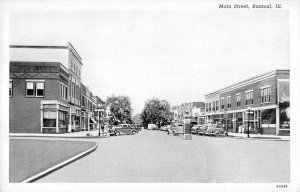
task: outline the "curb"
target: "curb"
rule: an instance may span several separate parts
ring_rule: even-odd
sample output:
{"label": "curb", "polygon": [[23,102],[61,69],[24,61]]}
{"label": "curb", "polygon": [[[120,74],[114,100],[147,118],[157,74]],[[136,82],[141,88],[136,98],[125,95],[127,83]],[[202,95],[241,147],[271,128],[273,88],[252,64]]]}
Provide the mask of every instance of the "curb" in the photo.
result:
{"label": "curb", "polygon": [[32,182],[39,179],[40,178],[48,174],[65,166],[87,155],[95,150],[98,146],[97,142],[96,145],[93,147],[81,153],[74,156],[73,157],[66,160],[50,168],[46,169],[46,170],[39,173],[35,175],[20,182],[21,183],[27,183]]}
{"label": "curb", "polygon": [[58,136],[52,135],[54,136],[44,135],[45,136],[41,135],[9,135],[9,137],[34,137],[49,138],[107,138],[110,136]]}
{"label": "curb", "polygon": [[230,136],[230,135],[227,137],[237,139],[253,140],[270,141],[291,141],[289,140],[278,138],[270,138],[272,139],[264,138],[259,138],[255,137],[257,138],[249,137],[250,138],[239,136]]}

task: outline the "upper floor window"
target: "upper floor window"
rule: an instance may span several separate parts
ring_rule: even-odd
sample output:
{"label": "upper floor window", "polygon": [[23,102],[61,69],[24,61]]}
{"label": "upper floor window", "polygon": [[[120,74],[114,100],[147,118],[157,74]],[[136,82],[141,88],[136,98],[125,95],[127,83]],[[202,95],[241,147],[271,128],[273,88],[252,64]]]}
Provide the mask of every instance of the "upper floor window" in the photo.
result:
{"label": "upper floor window", "polygon": [[61,83],[60,86],[60,97],[66,100],[67,100],[68,88],[67,86]]}
{"label": "upper floor window", "polygon": [[212,104],[212,111],[215,111],[215,101],[213,101]]}
{"label": "upper floor window", "polygon": [[269,86],[270,87],[261,88],[261,103],[266,103],[271,101],[271,87]]}
{"label": "upper floor window", "polygon": [[246,99],[246,105],[250,105],[253,104],[253,91],[251,90],[252,91],[248,91],[245,93]]}
{"label": "upper floor window", "polygon": [[218,99],[216,102],[215,100],[216,106],[216,111],[220,110],[219,109],[219,105],[220,103]]}
{"label": "upper floor window", "polygon": [[237,94],[236,95],[237,103],[237,107],[240,106],[241,106],[241,94],[239,93]]}
{"label": "upper floor window", "polygon": [[26,84],[26,96],[31,97],[43,97],[44,95],[44,82],[32,81],[27,81]]}
{"label": "upper floor window", "polygon": [[10,80],[9,83],[9,96],[12,97],[12,80]]}
{"label": "upper floor window", "polygon": [[231,108],[231,96],[228,96],[227,99],[227,108]]}
{"label": "upper floor window", "polygon": [[224,98],[221,98],[221,109],[224,109]]}

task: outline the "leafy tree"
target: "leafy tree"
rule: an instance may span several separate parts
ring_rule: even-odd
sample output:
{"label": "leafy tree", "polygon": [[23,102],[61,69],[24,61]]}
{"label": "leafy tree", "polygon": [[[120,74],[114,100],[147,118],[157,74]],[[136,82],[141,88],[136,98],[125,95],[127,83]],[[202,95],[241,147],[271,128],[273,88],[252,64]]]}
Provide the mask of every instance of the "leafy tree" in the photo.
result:
{"label": "leafy tree", "polygon": [[145,104],[144,108],[141,114],[142,121],[144,125],[151,123],[161,125],[167,124],[172,121],[172,116],[170,110],[170,104],[165,100],[160,100],[157,98],[152,98],[154,99],[149,99]]}
{"label": "leafy tree", "polygon": [[131,102],[130,98],[127,96],[120,95],[118,96],[112,95],[107,98],[106,105],[110,107],[111,117],[112,115],[111,119],[113,124],[124,123],[131,123],[131,117],[132,113]]}
{"label": "leafy tree", "polygon": [[132,122],[135,124],[141,124],[142,122],[141,114],[137,114],[132,117]]}

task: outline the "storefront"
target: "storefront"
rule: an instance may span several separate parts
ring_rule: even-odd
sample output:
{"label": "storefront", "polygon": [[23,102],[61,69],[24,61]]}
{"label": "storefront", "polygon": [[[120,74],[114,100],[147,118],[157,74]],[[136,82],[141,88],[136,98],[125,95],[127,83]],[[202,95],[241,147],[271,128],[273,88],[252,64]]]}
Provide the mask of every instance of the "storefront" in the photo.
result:
{"label": "storefront", "polygon": [[70,107],[69,118],[69,123],[68,132],[73,132],[80,131],[80,121],[81,109],[75,106],[71,105]]}
{"label": "storefront", "polygon": [[67,126],[68,118],[67,120],[68,114],[68,106],[55,100],[48,100],[44,101],[41,101],[41,132],[44,133],[66,133],[67,131]]}
{"label": "storefront", "polygon": [[261,110],[261,127],[263,130],[263,134],[270,134],[275,135],[276,133],[276,108],[271,108],[273,109],[267,109]]}

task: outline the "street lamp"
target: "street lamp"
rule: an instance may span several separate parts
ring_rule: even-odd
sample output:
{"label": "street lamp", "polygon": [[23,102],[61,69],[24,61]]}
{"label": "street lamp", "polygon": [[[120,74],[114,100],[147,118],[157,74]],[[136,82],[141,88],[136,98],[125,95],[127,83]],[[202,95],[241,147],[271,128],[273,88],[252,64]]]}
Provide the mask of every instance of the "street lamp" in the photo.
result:
{"label": "street lamp", "polygon": [[248,124],[247,122],[248,125],[247,134],[248,139],[250,135],[249,136],[250,132],[249,125],[249,118],[251,113],[252,115],[253,111],[251,111],[251,107],[248,107],[246,111],[247,115],[248,113],[247,117],[248,121],[247,119]]}
{"label": "street lamp", "polygon": [[101,123],[100,118],[101,116],[102,118],[102,114],[99,113],[102,113],[104,110],[100,107],[102,106],[98,106],[97,113],[98,111],[98,136],[101,136],[101,128],[100,121]]}

